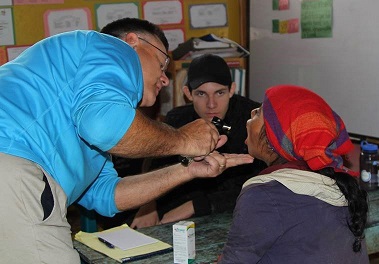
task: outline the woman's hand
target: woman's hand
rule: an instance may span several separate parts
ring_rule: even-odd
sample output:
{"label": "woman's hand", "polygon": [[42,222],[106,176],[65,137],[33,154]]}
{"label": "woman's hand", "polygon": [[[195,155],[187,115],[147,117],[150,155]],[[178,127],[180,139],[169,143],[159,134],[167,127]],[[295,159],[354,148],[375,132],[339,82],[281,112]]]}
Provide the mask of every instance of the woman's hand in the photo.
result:
{"label": "woman's hand", "polygon": [[222,154],[216,151],[212,151],[209,155],[205,156],[202,160],[198,161],[196,158],[189,166],[188,169],[193,178],[198,177],[214,177],[220,174],[228,168],[244,164],[251,163],[254,161],[254,158],[247,154],[230,154],[226,153]]}

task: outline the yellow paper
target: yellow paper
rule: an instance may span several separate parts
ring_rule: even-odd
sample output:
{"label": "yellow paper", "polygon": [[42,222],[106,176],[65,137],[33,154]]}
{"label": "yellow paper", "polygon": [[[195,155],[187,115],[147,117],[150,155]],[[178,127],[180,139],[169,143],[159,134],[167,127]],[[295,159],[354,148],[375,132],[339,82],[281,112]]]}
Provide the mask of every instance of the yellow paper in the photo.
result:
{"label": "yellow paper", "polygon": [[[130,258],[147,255],[161,252],[161,251],[165,252],[171,250],[172,246],[168,244],[158,240],[158,242],[126,250],[122,250],[116,247],[114,248],[109,248],[103,243],[98,240],[98,235],[103,233],[112,232],[117,232],[118,230],[122,230],[126,228],[131,229],[128,225],[124,224],[124,225],[110,229],[100,232],[90,233],[79,231],[75,236],[75,240],[76,240],[95,250],[104,254],[122,263],[124,261]],[[137,233],[138,231],[133,230]]]}

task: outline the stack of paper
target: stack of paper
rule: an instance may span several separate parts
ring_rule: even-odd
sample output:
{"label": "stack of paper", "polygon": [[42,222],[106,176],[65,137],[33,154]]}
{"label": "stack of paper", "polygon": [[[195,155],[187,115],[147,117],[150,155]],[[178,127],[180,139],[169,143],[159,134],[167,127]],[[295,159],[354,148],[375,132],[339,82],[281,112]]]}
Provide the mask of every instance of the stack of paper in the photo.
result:
{"label": "stack of paper", "polygon": [[244,57],[249,55],[251,53],[244,48],[239,44],[227,38],[217,36],[213,34],[208,34],[201,37],[196,38],[192,38],[178,45],[176,49],[172,51],[172,55],[174,60],[178,60],[191,59],[202,55],[208,53],[217,55],[221,57]]}
{"label": "stack of paper", "polygon": [[[158,254],[163,254],[172,251],[172,246],[156,239],[145,235],[129,227],[128,225],[124,224],[124,225],[100,232],[93,233],[79,232],[75,235],[75,239],[91,248],[108,256],[122,263],[134,260],[146,258]],[[103,241],[102,243],[99,238]]]}

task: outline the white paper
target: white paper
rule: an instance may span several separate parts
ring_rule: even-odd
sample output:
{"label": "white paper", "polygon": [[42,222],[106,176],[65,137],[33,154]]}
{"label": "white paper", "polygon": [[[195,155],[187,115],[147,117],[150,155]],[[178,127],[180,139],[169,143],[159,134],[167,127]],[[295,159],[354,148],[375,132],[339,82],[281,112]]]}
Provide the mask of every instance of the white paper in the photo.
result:
{"label": "white paper", "polygon": [[192,28],[196,28],[217,27],[222,27],[227,26],[227,13],[225,4],[205,4],[203,5],[194,5],[190,6],[190,24]]}
{"label": "white paper", "polygon": [[103,233],[98,235],[98,237],[100,237],[111,244],[123,250],[126,250],[158,242],[159,241],[155,239],[138,232],[130,228],[124,228],[126,229],[117,230],[113,232]]}
{"label": "white paper", "polygon": [[45,32],[46,36],[51,36],[60,33],[75,30],[85,30],[92,29],[90,15],[90,11],[86,8],[80,8],[76,9],[52,10],[48,10],[45,14]]}
{"label": "white paper", "polygon": [[10,61],[14,59],[30,46],[22,46],[18,47],[8,47],[7,49],[7,53],[8,61]]}
{"label": "white paper", "polygon": [[8,6],[12,5],[12,0],[0,0],[0,6]]}
{"label": "white paper", "polygon": [[15,45],[14,36],[13,21],[12,16],[12,12],[11,8],[3,8],[1,9],[0,10],[0,46],[3,45]]}
{"label": "white paper", "polygon": [[182,29],[164,29],[163,31],[168,41],[169,45],[169,51],[171,51],[177,48],[179,44],[185,42],[184,33]]}
{"label": "white paper", "polygon": [[146,2],[143,7],[144,15],[144,19],[145,19],[153,23],[158,25],[169,24],[178,24],[182,23],[183,19],[183,12],[182,3],[177,0],[170,0],[166,1],[160,1]]}
{"label": "white paper", "polygon": [[102,29],[104,26],[113,21],[123,18],[127,17],[132,18],[139,18],[138,4],[134,3],[119,3],[117,4],[102,4],[98,6],[96,10],[97,20],[97,25],[98,29]]}

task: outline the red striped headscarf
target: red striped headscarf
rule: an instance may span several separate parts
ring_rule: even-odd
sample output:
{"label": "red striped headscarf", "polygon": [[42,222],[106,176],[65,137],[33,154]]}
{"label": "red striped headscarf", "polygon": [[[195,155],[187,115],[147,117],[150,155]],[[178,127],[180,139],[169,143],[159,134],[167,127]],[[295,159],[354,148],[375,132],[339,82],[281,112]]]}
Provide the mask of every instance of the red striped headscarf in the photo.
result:
{"label": "red striped headscarf", "polygon": [[300,160],[305,161],[312,170],[316,171],[328,167],[332,167],[336,171],[346,172],[357,177],[357,173],[349,170],[343,166],[343,160],[341,155],[346,154],[352,150],[353,146],[342,120],[321,97],[306,88],[288,85],[282,85],[269,88],[265,93],[263,104],[263,114],[267,138],[274,150],[282,157],[289,161]]}

